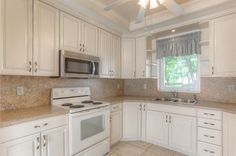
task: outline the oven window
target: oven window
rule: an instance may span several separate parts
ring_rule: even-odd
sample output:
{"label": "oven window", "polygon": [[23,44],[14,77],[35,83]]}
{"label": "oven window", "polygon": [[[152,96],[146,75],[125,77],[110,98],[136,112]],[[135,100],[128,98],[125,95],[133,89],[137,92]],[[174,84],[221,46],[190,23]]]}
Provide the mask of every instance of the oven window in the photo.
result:
{"label": "oven window", "polygon": [[99,115],[101,116],[98,116],[84,120],[81,121],[81,140],[85,140],[86,139],[102,132],[105,130],[104,117],[104,115]]}
{"label": "oven window", "polygon": [[68,73],[84,74],[92,74],[92,72],[93,66],[91,61],[77,60],[78,59],[65,58],[65,72]]}

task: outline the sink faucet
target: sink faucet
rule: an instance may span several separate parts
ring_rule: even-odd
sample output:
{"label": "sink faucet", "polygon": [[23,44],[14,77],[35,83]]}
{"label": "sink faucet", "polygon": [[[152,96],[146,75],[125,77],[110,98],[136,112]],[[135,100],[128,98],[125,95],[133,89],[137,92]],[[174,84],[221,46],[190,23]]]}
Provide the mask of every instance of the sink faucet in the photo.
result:
{"label": "sink faucet", "polygon": [[171,93],[173,97],[174,98],[178,98],[178,93],[175,91],[171,92]]}

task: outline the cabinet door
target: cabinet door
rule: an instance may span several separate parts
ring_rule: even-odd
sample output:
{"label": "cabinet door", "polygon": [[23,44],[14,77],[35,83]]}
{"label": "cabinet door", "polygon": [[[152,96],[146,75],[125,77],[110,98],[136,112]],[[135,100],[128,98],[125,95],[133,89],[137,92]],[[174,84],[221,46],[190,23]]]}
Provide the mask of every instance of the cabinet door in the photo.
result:
{"label": "cabinet door", "polygon": [[235,146],[236,142],[236,115],[228,113],[224,113],[223,116],[223,156],[235,156],[236,154],[236,150]]}
{"label": "cabinet door", "polygon": [[121,48],[120,37],[113,35],[111,37],[111,58],[110,62],[112,75],[113,78],[119,78],[120,76],[120,66]]}
{"label": "cabinet door", "polygon": [[82,50],[82,32],[81,34],[82,28],[82,22],[78,19],[70,15],[61,12],[60,15],[60,49],[68,50],[70,51],[77,52],[81,52]]}
{"label": "cabinet door", "polygon": [[128,102],[123,104],[123,138],[129,140],[139,140],[141,136],[141,104],[133,102]]}
{"label": "cabinet door", "polygon": [[136,41],[136,77],[139,78],[145,78],[146,76],[146,38],[144,37],[140,37],[142,38],[137,38]]}
{"label": "cabinet door", "polygon": [[35,23],[34,26],[34,75],[47,76],[58,76],[59,74],[58,69],[59,71],[59,10],[38,1],[35,1],[34,14]]}
{"label": "cabinet door", "polygon": [[118,142],[118,140],[119,142],[122,136],[122,111],[118,111],[116,112],[112,112],[111,115],[111,145],[112,145]]}
{"label": "cabinet door", "polygon": [[169,114],[169,146],[173,148],[188,152],[192,154],[195,154],[196,152],[196,127],[196,118],[194,117],[185,116],[179,115]]}
{"label": "cabinet door", "polygon": [[37,134],[29,136],[14,140],[1,144],[0,145],[0,155],[3,156],[40,156],[40,134]]}
{"label": "cabinet door", "polygon": [[84,52],[89,55],[97,56],[98,54],[98,28],[95,26],[88,23],[83,23],[83,29],[82,27],[83,37],[82,35],[83,43],[83,52]]}
{"label": "cabinet door", "polygon": [[135,76],[135,39],[123,39],[122,42],[122,78],[134,78]]}
{"label": "cabinet door", "polygon": [[68,130],[66,126],[62,127],[61,127],[49,130],[42,132],[41,137],[42,155],[43,156],[68,156]]}
{"label": "cabinet door", "polygon": [[100,71],[101,77],[110,77],[111,72],[110,69],[110,61],[111,45],[110,47],[111,43],[110,33],[101,29],[100,28],[99,43],[100,43],[99,46],[99,50],[100,64],[100,68],[101,66]]}
{"label": "cabinet door", "polygon": [[214,66],[213,75],[216,76],[236,76],[236,60],[235,62],[236,54],[236,14],[232,14],[234,15],[231,15],[216,19],[213,23],[214,23],[214,52],[213,61],[214,63],[213,68]]}
{"label": "cabinet door", "polygon": [[167,114],[163,112],[153,111],[148,110],[147,112],[146,129],[146,137],[147,141],[151,142],[155,144],[168,145],[168,116]]}
{"label": "cabinet door", "polygon": [[32,0],[0,0],[1,13],[0,30],[1,45],[0,48],[0,73],[8,75],[32,75],[32,69],[30,64],[32,64],[32,8],[33,8],[32,4]]}

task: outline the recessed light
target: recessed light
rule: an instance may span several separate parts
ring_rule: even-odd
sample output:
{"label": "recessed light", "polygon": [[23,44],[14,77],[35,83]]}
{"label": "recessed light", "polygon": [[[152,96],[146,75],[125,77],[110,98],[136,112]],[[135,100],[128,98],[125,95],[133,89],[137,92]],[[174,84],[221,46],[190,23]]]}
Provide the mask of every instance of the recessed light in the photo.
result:
{"label": "recessed light", "polygon": [[173,33],[177,31],[174,29],[172,29],[171,32],[173,32]]}

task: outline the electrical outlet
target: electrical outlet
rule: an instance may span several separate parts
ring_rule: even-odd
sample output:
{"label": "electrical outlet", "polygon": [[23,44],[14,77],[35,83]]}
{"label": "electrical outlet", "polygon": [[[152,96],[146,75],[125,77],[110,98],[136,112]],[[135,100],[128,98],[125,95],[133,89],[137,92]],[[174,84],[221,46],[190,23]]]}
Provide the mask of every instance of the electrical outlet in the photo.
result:
{"label": "electrical outlet", "polygon": [[19,96],[20,96],[24,95],[24,87],[22,86],[17,86],[16,89],[16,95]]}
{"label": "electrical outlet", "polygon": [[146,90],[147,88],[147,84],[144,84],[143,88]]}

